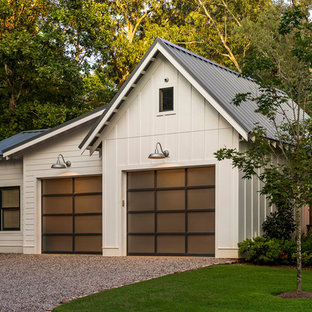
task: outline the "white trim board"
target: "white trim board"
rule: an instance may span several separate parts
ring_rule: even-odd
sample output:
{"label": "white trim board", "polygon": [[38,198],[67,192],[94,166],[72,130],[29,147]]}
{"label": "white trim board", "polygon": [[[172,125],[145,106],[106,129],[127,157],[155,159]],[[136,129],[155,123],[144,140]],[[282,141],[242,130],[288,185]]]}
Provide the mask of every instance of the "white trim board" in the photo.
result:
{"label": "white trim board", "polygon": [[50,138],[76,127],[102,115],[105,108],[103,108],[85,117],[71,123],[65,126],[58,128],[39,137],[14,148],[9,150],[8,151],[3,153],[3,158],[7,158],[11,155],[21,151],[27,148],[37,144]]}

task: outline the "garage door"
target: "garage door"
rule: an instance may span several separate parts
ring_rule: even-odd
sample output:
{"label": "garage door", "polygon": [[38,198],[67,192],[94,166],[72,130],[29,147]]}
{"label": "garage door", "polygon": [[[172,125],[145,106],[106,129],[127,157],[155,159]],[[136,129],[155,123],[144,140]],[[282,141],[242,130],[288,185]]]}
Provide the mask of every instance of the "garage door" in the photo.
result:
{"label": "garage door", "polygon": [[94,177],[84,177],[57,179],[48,179],[42,181],[42,253],[101,253],[102,241],[102,180],[100,176]]}
{"label": "garage door", "polygon": [[178,169],[151,171],[128,172],[127,177],[127,244],[128,255],[191,255],[214,256],[215,250],[215,167],[211,167]]}

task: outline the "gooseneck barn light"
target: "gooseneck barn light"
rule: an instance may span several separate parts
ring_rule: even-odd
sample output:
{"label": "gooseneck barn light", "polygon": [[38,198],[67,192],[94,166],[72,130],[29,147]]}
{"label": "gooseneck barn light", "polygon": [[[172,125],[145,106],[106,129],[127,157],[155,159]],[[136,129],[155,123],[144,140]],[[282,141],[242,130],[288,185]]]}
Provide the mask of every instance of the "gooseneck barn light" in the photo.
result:
{"label": "gooseneck barn light", "polygon": [[[156,144],[155,152],[150,154],[148,157],[150,159],[161,159],[165,158],[169,156],[169,154],[168,150],[163,150],[161,145],[158,141]],[[158,147],[158,145],[160,150],[159,152]]]}
{"label": "gooseneck barn light", "polygon": [[[59,154],[57,158],[57,162],[54,164],[52,164],[51,168],[58,169],[63,169],[67,167],[70,167],[71,166],[71,162],[69,161],[65,161],[64,156],[61,154]],[[62,159],[62,164],[60,159],[60,158]]]}

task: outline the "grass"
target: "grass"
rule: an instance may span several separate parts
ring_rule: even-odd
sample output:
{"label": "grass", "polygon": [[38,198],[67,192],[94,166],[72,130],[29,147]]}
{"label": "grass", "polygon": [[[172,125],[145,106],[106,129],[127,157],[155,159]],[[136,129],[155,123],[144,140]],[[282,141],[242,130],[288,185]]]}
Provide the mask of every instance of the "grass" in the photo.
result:
{"label": "grass", "polygon": [[[52,311],[57,312],[69,311],[90,312],[157,312],[202,312],[207,311],[230,312],[246,311],[251,312],[255,311],[276,312],[285,311],[289,312],[294,311],[312,311],[312,299],[282,299],[275,295],[282,292],[295,290],[296,284],[296,271],[292,269],[265,267],[245,265],[220,265],[182,273],[175,274],[106,291],[72,301],[58,307]],[[312,292],[312,271],[303,271],[303,290]]]}

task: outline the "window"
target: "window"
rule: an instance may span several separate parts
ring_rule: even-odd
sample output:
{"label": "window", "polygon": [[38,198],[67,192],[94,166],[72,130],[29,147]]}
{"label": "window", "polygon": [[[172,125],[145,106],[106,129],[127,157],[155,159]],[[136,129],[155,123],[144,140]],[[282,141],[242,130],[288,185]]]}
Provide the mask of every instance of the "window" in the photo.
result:
{"label": "window", "polygon": [[159,111],[162,112],[169,111],[173,111],[174,107],[173,106],[173,87],[168,87],[170,88],[163,88],[159,89]]}
{"label": "window", "polygon": [[20,187],[4,187],[0,189],[0,221],[1,219],[0,229],[1,231],[12,230],[20,230]]}

